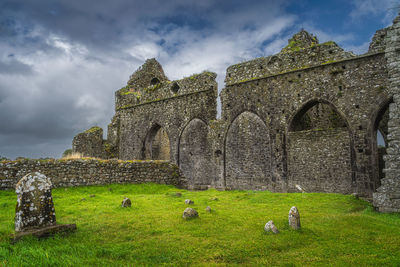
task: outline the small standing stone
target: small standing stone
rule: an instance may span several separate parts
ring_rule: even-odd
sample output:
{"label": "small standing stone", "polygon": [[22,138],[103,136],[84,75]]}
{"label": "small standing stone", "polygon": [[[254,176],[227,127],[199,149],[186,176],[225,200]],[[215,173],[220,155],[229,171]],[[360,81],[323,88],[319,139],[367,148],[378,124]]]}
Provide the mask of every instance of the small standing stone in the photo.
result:
{"label": "small standing stone", "polygon": [[205,210],[207,210],[205,211],[211,213],[211,211],[212,211],[210,206],[207,206]]}
{"label": "small standing stone", "polygon": [[18,232],[36,228],[38,228],[55,225],[56,221],[55,211],[52,198],[51,190],[52,184],[49,178],[38,172],[34,172],[26,175],[16,184],[17,201],[15,223],[15,231]]}
{"label": "small standing stone", "polygon": [[185,219],[189,219],[198,217],[198,213],[195,209],[191,208],[186,208],[183,213],[183,218]]}
{"label": "small standing stone", "polygon": [[300,229],[301,225],[300,224],[300,215],[298,211],[297,207],[294,206],[290,209],[288,218],[289,224],[290,227],[296,230]]}
{"label": "small standing stone", "polygon": [[275,234],[278,234],[279,232],[275,225],[274,224],[272,220],[268,221],[265,225],[264,230],[267,232],[271,231]]}
{"label": "small standing stone", "polygon": [[191,199],[186,199],[185,202],[185,204],[190,205],[190,204],[194,204],[194,201],[190,200]]}
{"label": "small standing stone", "polygon": [[131,200],[129,198],[125,197],[122,202],[122,205],[120,206],[125,207],[131,207]]}

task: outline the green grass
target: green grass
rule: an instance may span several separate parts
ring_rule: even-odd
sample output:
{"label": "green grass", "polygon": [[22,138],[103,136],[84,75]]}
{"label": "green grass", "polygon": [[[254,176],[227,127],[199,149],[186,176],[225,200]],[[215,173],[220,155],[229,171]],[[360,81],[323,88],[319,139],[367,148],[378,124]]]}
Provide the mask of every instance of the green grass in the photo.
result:
{"label": "green grass", "polygon": [[[193,265],[208,266],[242,265],[251,266],[272,266],[276,265],[293,266],[303,265],[356,266],[374,265],[379,266],[400,266],[400,214],[381,214],[374,212],[369,204],[350,196],[335,194],[307,193],[296,193],[288,194],[247,191],[187,191],[164,185],[145,184],[141,185],[118,185],[53,189],[53,194],[58,224],[77,223],[78,231],[72,234],[45,239],[27,238],[13,245],[9,241],[13,234],[16,197],[14,192],[0,191],[0,266],[156,266],[160,265],[177,266]],[[288,210],[294,205],[298,207],[301,217],[302,229],[298,231],[291,230],[287,225]],[[195,200],[193,206],[199,213],[199,218],[186,221],[181,217],[186,206],[183,201],[188,198]],[[277,235],[265,233],[263,229],[266,222],[272,219],[281,233]],[[132,200],[132,208],[121,208],[120,204],[125,195]],[[214,210],[208,214],[205,209],[208,205]],[[182,192],[182,197],[175,196],[174,192]],[[219,200],[211,200],[215,196]]]}

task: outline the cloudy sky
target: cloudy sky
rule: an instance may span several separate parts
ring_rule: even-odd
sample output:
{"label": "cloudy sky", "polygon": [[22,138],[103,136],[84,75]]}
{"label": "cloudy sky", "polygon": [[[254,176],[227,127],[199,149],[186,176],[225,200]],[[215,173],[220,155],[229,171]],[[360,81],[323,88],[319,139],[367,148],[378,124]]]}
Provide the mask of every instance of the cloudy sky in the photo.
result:
{"label": "cloudy sky", "polygon": [[64,150],[71,147],[71,142],[74,135],[94,125],[99,125],[105,129],[114,113],[114,92],[125,85],[130,75],[148,58],[156,57],[162,65],[169,79],[178,79],[207,69],[218,74],[219,91],[223,88],[225,71],[228,66],[242,61],[279,52],[287,43],[287,39],[302,28],[317,35],[320,41],[333,40],[346,49],[359,53],[365,53],[371,38],[376,30],[390,25],[397,12],[393,7],[399,6],[399,0],[277,1],[269,0],[175,0],[171,1],[153,0],[95,0],[39,0],[35,1],[21,0],[0,0],[0,156],[11,158],[22,156],[35,158],[46,157],[60,157]]}

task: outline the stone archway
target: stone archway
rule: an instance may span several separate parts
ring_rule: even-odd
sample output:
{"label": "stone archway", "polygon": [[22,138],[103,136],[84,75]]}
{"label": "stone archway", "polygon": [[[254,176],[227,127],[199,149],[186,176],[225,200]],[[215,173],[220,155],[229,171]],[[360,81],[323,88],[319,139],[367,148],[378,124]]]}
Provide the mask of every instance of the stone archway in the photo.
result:
{"label": "stone archway", "polygon": [[161,160],[170,160],[170,144],[168,135],[165,129],[156,123],[149,131],[145,139],[142,150],[142,159]]}
{"label": "stone archway", "polygon": [[225,185],[227,189],[272,189],[271,176],[271,149],[269,131],[265,124],[259,116],[249,111],[245,111],[235,118],[228,129],[225,140],[224,163]]}
{"label": "stone archway", "polygon": [[290,123],[287,138],[288,187],[289,191],[297,191],[297,185],[307,192],[327,192],[352,193],[353,172],[352,145],[350,133],[347,122],[344,118],[332,104],[326,101],[312,100],[305,104],[293,117]]}
{"label": "stone archway", "polygon": [[211,183],[212,175],[211,177],[210,160],[211,154],[209,149],[207,140],[208,128],[206,124],[202,120],[195,118],[188,123],[181,134],[179,144],[179,160],[178,165],[185,177],[188,178],[189,187],[196,189],[206,189]]}

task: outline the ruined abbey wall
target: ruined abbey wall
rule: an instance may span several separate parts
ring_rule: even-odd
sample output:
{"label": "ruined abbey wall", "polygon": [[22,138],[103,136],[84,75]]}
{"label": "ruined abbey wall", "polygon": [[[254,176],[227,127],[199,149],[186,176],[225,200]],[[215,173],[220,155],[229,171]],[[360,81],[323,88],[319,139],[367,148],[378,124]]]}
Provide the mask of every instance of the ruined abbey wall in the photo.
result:
{"label": "ruined abbey wall", "polygon": [[139,183],[147,183],[149,182],[174,185],[178,187],[187,187],[187,180],[181,173],[178,167],[168,161],[136,161],[104,160],[94,159],[86,158],[88,159],[66,160],[28,160],[6,161],[0,162],[0,190],[14,190],[18,181],[27,174],[33,172],[39,172],[50,178],[54,187],[68,187],[94,185],[104,185],[116,183],[120,184]]}
{"label": "ruined abbey wall", "polygon": [[376,137],[378,129],[389,143],[389,147],[396,145],[396,149],[389,150],[386,162],[399,153],[396,141],[397,125],[393,119],[397,119],[399,113],[396,107],[398,82],[398,49],[388,47],[398,44],[398,20],[393,27],[377,31],[366,54],[357,56],[345,51],[333,42],[319,43],[317,38],[302,30],[292,38],[280,53],[230,66],[227,71],[225,88],[220,93],[222,108],[221,119],[216,118],[217,86],[214,73],[206,72],[176,81],[169,81],[156,59],[149,60],[131,76],[126,86],[116,92],[116,113],[108,129],[108,137],[101,144],[86,133],[84,142],[73,141],[73,150],[85,154],[94,152],[96,146],[103,151],[96,156],[103,157],[117,157],[121,159],[152,159],[167,158],[178,166],[187,179],[189,188],[204,189],[210,186],[223,189],[255,189],[282,192],[299,191],[298,186],[308,192],[318,192],[357,193],[369,197],[389,180],[381,179],[399,164],[393,163],[383,172],[379,160],[386,150],[378,147]]}

